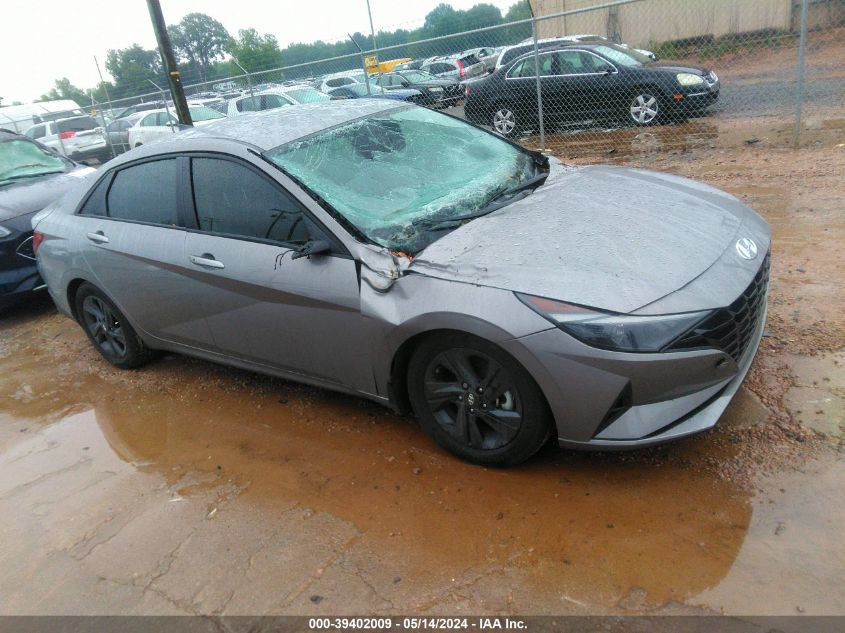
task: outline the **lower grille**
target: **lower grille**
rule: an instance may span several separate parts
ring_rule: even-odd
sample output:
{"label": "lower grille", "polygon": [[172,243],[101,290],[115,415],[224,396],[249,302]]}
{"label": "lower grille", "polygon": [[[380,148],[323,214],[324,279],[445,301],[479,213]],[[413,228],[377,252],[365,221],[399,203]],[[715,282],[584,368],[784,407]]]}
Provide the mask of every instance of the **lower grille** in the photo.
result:
{"label": "lower grille", "polygon": [[755,329],[760,320],[765,309],[766,294],[769,277],[770,255],[768,252],[763,263],[750,284],[736,300],[727,307],[715,311],[668,346],[667,350],[686,350],[700,348],[716,348],[730,355],[735,361],[739,361],[750,343]]}

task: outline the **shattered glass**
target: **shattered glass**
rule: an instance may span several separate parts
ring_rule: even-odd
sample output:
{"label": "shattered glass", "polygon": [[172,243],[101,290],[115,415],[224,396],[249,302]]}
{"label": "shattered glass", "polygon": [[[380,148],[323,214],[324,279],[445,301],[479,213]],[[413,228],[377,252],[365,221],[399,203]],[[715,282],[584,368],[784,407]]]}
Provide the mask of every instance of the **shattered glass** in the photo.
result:
{"label": "shattered glass", "polygon": [[14,139],[0,143],[0,185],[16,179],[52,173],[60,173],[66,171],[72,164],[59,156],[46,152],[34,143],[24,140]]}
{"label": "shattered glass", "polygon": [[388,248],[413,253],[445,234],[432,223],[476,212],[503,191],[533,176],[535,171],[533,157],[527,152],[493,135],[455,119],[424,108],[408,107],[373,114],[284,145],[268,152],[269,159],[304,183],[374,242]]}

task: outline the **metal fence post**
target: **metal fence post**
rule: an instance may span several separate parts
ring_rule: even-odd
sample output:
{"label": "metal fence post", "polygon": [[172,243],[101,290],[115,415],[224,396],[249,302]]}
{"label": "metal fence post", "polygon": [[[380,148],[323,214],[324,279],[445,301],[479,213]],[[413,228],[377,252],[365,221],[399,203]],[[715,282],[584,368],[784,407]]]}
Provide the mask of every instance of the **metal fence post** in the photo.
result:
{"label": "metal fence post", "polygon": [[802,118],[802,109],[804,97],[805,60],[806,36],[807,32],[808,10],[809,0],[801,0],[800,31],[798,63],[796,89],[796,100],[795,121],[793,145],[796,149],[800,146],[800,142]]}
{"label": "metal fence post", "polygon": [[532,17],[531,24],[534,49],[534,58],[536,86],[538,117],[539,125],[540,147],[540,151],[545,151],[545,136],[542,95],[540,76],[539,59],[537,28],[537,19]]}

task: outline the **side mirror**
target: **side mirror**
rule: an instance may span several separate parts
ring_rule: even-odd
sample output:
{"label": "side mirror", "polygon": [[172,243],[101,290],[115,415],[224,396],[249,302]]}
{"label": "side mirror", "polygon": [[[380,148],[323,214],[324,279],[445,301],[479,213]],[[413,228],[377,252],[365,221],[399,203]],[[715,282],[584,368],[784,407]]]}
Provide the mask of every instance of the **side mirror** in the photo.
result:
{"label": "side mirror", "polygon": [[402,86],[407,88],[408,87],[412,84],[409,81],[405,80],[402,81]]}
{"label": "side mirror", "polygon": [[320,239],[315,240],[310,240],[295,250],[290,259],[298,259],[304,257],[311,258],[311,256],[320,254],[330,252],[332,247],[331,243],[326,240]]}

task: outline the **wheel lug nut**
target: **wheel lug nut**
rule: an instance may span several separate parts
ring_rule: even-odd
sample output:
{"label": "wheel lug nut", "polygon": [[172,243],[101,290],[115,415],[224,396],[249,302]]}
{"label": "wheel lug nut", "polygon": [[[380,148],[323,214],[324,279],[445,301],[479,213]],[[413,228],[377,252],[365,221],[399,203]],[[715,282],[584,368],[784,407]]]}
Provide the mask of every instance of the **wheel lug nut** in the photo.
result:
{"label": "wheel lug nut", "polygon": [[474,413],[474,411],[475,413],[474,408],[470,408],[469,412],[472,413]]}
{"label": "wheel lug nut", "polygon": [[483,393],[484,390],[483,387],[478,387],[477,391],[479,394]]}
{"label": "wheel lug nut", "polygon": [[465,390],[469,389],[468,388],[468,384],[466,383],[462,383],[462,388]]}
{"label": "wheel lug nut", "polygon": [[487,407],[486,403],[482,403],[482,408],[484,409],[488,408]]}
{"label": "wheel lug nut", "polygon": [[463,401],[463,396],[461,395],[458,396],[458,401]]}

